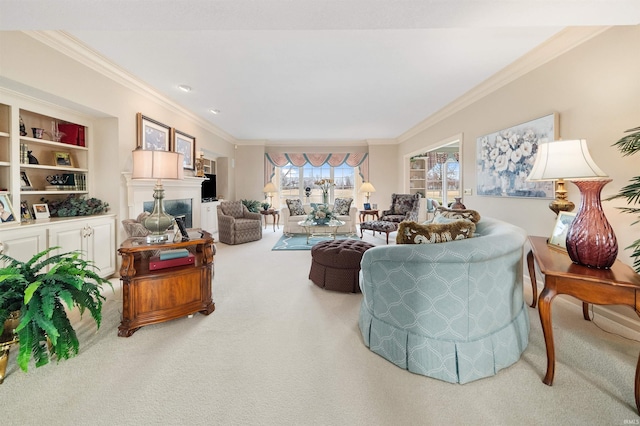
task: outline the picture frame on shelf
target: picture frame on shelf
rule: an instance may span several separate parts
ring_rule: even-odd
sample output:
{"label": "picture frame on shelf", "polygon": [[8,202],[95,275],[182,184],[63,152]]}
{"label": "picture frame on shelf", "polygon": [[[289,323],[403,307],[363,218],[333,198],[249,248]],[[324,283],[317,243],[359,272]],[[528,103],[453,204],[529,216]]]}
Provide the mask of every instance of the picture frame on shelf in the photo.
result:
{"label": "picture frame on shelf", "polygon": [[16,221],[15,215],[9,198],[7,194],[0,194],[0,222],[4,223],[8,222],[12,222]]}
{"label": "picture frame on shelf", "polygon": [[171,137],[171,128],[162,123],[145,116],[141,113],[137,113],[137,147],[138,147],[144,150],[151,150],[170,151]]}
{"label": "picture frame on shelf", "polygon": [[20,212],[22,221],[29,221],[34,219],[33,214],[31,210],[27,201],[23,200],[20,204]]}
{"label": "picture frame on shelf", "polygon": [[36,220],[37,219],[45,219],[50,217],[50,214],[48,206],[45,202],[41,204],[33,204],[33,208]]}
{"label": "picture frame on shelf", "polygon": [[477,195],[481,196],[534,198],[551,199],[555,198],[554,182],[532,182],[526,180],[533,167],[540,142],[557,140],[559,135],[559,114],[555,112],[541,117],[478,137],[476,143],[476,171]]}
{"label": "picture frame on shelf", "polygon": [[53,153],[54,157],[54,166],[69,167],[74,167],[74,166],[71,155],[69,152],[59,152],[59,151]]}
{"label": "picture frame on shelf", "polygon": [[27,171],[20,171],[20,182],[21,190],[32,190],[33,188],[30,180],[26,172]]}
{"label": "picture frame on shelf", "polygon": [[195,170],[195,156],[196,148],[195,137],[186,134],[175,129],[172,129],[172,151],[184,154],[183,155],[183,169]]}
{"label": "picture frame on shelf", "polygon": [[575,212],[560,211],[557,217],[553,231],[548,241],[548,245],[562,250],[566,251],[566,239],[568,231],[572,223],[576,216]]}

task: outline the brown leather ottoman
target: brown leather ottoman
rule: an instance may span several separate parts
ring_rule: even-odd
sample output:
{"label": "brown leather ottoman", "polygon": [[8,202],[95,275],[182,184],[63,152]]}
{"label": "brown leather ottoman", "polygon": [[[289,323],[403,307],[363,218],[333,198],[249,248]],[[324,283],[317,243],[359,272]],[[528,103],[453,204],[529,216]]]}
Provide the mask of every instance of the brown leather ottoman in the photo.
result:
{"label": "brown leather ottoman", "polygon": [[360,264],[363,252],[375,246],[359,240],[349,239],[342,240],[333,240],[321,242],[313,246],[311,250],[312,262],[309,277],[315,284],[322,288],[336,291],[357,293],[360,292],[359,283],[359,278]]}

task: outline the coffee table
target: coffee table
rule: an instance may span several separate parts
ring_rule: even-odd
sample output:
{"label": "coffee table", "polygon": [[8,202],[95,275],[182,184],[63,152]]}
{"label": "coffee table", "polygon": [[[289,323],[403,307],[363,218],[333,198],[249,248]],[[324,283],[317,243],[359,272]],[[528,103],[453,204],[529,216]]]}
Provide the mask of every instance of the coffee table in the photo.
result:
{"label": "coffee table", "polygon": [[308,245],[310,237],[321,236],[331,236],[335,240],[337,233],[338,228],[346,224],[346,222],[336,219],[332,219],[326,223],[318,223],[312,220],[307,219],[302,221],[298,222],[298,225],[304,228],[307,236],[306,242]]}

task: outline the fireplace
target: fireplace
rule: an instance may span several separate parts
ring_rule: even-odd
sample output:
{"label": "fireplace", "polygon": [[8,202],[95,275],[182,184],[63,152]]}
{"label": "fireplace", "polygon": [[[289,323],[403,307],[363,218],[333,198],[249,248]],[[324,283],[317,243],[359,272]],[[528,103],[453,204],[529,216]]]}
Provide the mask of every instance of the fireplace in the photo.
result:
{"label": "fireplace", "polygon": [[[192,199],[181,199],[167,200],[166,197],[163,201],[164,207],[164,211],[168,214],[174,217],[179,216],[185,216],[185,224],[187,228],[192,228]],[[145,201],[143,204],[143,211],[153,212],[154,201]]]}

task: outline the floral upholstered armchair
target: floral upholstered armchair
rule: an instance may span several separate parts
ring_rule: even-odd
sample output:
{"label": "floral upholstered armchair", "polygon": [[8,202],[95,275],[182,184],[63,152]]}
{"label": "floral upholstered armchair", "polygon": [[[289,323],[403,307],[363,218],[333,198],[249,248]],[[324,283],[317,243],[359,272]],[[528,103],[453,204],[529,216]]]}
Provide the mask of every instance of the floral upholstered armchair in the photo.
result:
{"label": "floral upholstered armchair", "polygon": [[418,216],[420,205],[420,196],[417,194],[394,194],[392,196],[392,202],[390,208],[382,211],[381,218],[380,220],[390,222],[394,222],[398,223],[407,220],[418,221]]}

